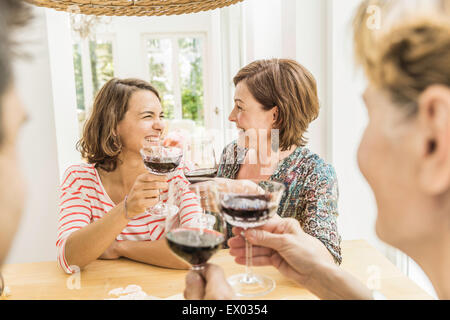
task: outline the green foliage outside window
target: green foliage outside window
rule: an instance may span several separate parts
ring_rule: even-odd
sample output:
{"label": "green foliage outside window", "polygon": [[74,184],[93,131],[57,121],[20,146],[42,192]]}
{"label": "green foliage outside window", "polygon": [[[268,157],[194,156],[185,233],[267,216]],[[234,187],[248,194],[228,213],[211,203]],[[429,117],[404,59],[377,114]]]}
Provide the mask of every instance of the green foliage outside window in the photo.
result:
{"label": "green foliage outside window", "polygon": [[78,44],[74,44],[73,47],[73,60],[74,64],[75,80],[76,91],[77,109],[81,110],[85,110],[84,99],[83,77],[82,72],[82,67],[81,56],[80,45]]}
{"label": "green foliage outside window", "polygon": [[89,50],[90,48],[91,68],[92,72],[93,90],[93,95],[95,96],[102,86],[109,80],[114,77],[114,72],[112,52],[112,43],[108,42],[102,42],[90,41]]}
{"label": "green foliage outside window", "polygon": [[167,119],[174,119],[174,107],[173,94],[171,89],[170,89],[168,76],[166,76],[164,64],[156,61],[155,57],[150,55],[149,60],[149,70],[151,78],[150,82],[157,90],[162,100],[163,110],[164,114]]}
{"label": "green foliage outside window", "polygon": [[[196,122],[197,125],[204,126],[204,121],[203,54],[202,48],[203,43],[202,38],[188,37],[176,39],[179,49],[178,59],[180,72],[179,76],[180,82],[180,90],[183,119],[190,119]],[[173,76],[171,68],[166,58],[172,55],[172,47],[170,39],[152,39],[148,42],[150,51],[148,53],[150,78],[150,82],[158,91],[162,99],[163,108],[166,118],[173,119],[175,105],[173,89]],[[95,96],[104,83],[105,83],[114,76],[112,42],[90,41],[89,47],[92,75],[93,95]],[[82,60],[80,44],[78,43],[73,45],[73,57],[75,73],[75,77],[77,104],[77,108],[81,110],[85,110],[84,99],[84,90]]]}
{"label": "green foliage outside window", "polygon": [[[202,44],[200,39],[196,38],[183,38],[178,40],[178,42],[180,53],[180,64],[185,60],[190,66],[185,66],[190,72],[186,75],[181,74],[181,87],[182,111],[183,119],[190,119],[195,121],[197,125],[204,126],[204,113],[203,96],[204,92],[203,87],[203,67]],[[184,67],[180,65],[180,70]]]}
{"label": "green foliage outside window", "polygon": [[[114,76],[114,72],[112,50],[112,43],[108,42],[102,42],[90,41],[89,44],[90,58],[92,75],[93,95],[94,97],[103,85]],[[75,76],[76,95],[77,103],[77,109],[82,110],[86,110],[84,93],[83,72],[81,49],[80,43],[73,44],[73,57]]]}

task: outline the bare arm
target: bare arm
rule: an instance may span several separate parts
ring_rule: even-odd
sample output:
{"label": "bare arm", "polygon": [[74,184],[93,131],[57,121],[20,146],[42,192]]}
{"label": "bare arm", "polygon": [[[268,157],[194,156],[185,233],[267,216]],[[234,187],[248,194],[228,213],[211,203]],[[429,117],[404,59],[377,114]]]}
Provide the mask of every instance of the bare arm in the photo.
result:
{"label": "bare arm", "polygon": [[68,238],[65,247],[65,257],[69,265],[75,265],[81,268],[98,258],[115,240],[118,234],[126,227],[128,220],[125,216],[123,202],[110,210],[103,218],[92,223],[83,228],[72,233]]}
{"label": "bare arm", "polygon": [[321,299],[330,300],[372,300],[373,298],[371,291],[352,275],[333,264],[324,264],[316,269],[313,276],[311,278],[305,285],[309,290]]}
{"label": "bare arm", "polygon": [[[372,292],[353,276],[332,263],[330,255],[322,250],[323,246],[319,241],[302,230],[297,220],[291,219],[283,219],[277,216],[260,228],[246,231],[245,236],[254,246],[252,250],[254,266],[263,266],[272,265],[288,278],[293,280],[322,299],[372,299]],[[238,235],[228,241],[231,255],[236,257],[236,263],[245,264],[245,240],[241,235],[242,229],[236,227],[233,232]]]}

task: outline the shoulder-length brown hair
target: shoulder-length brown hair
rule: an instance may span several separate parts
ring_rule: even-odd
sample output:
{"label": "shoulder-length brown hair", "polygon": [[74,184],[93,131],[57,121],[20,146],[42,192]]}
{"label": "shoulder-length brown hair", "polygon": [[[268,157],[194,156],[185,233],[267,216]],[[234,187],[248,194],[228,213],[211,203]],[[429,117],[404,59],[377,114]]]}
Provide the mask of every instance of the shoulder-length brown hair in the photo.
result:
{"label": "shoulder-length brown hair", "polygon": [[117,128],[118,124],[124,117],[128,109],[128,102],[132,94],[139,90],[148,90],[154,93],[158,98],[161,101],[158,91],[151,85],[145,81],[137,79],[121,79],[113,78],[106,83],[100,90],[96,96],[93,106],[92,112],[83,129],[82,138],[78,141],[77,148],[88,162],[107,171],[113,171],[117,168],[118,157],[122,149],[122,144],[117,133]]}
{"label": "shoulder-length brown hair", "polygon": [[253,62],[241,69],[234,78],[234,85],[244,81],[254,98],[263,106],[264,110],[270,110],[276,106],[279,108],[278,118],[274,129],[279,129],[280,136],[279,137],[280,147],[282,151],[289,150],[293,145],[302,146],[306,146],[307,140],[304,135],[310,123],[318,117],[319,111],[319,104],[316,81],[311,73],[296,61],[287,59],[273,59],[269,60],[260,60]]}

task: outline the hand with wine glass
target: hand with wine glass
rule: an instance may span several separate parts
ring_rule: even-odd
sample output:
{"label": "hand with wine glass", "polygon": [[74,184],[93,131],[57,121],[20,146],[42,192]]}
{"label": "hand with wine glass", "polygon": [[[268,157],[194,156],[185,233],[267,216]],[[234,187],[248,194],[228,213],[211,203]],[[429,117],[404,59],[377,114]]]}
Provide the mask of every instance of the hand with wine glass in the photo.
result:
{"label": "hand with wine glass", "polygon": [[[337,299],[335,293],[331,292],[328,275],[334,273],[341,274],[347,285],[352,283],[351,290],[361,290],[360,285],[350,276],[342,272],[321,249],[320,241],[304,232],[297,220],[290,218],[283,218],[275,215],[266,223],[259,227],[246,230],[239,227],[233,227],[234,237],[227,241],[230,248],[230,255],[234,256],[237,263],[244,265],[248,263],[247,248],[247,241],[253,245],[252,254],[252,262],[254,266],[272,266],[279,270],[283,275],[322,298],[327,299]],[[186,278],[186,288],[184,293],[185,299],[205,299],[212,300],[231,299],[235,298],[235,292],[226,280],[224,272],[219,266],[208,264],[200,276],[190,272]]]}
{"label": "hand with wine glass", "polygon": [[[280,183],[272,181],[242,180],[235,180],[218,178],[214,180],[218,187],[219,203],[220,209],[223,214],[225,219],[230,225],[244,229],[260,227],[266,224],[276,213],[285,189],[284,185]],[[254,274],[251,269],[252,265],[252,244],[245,239],[246,273],[232,276],[228,280],[236,294],[243,297],[253,297],[267,294],[275,288],[275,282],[269,277]]]}
{"label": "hand with wine glass", "polygon": [[[164,146],[159,142],[145,139],[142,146],[141,153],[145,166],[150,173],[157,176],[164,176],[176,170],[182,160],[183,154],[182,148],[174,147],[168,147]],[[154,206],[146,209],[146,213],[156,217],[160,216],[161,217],[172,216],[178,211],[178,207],[167,203],[164,203],[161,198],[162,190],[160,190],[159,197],[159,202]]]}

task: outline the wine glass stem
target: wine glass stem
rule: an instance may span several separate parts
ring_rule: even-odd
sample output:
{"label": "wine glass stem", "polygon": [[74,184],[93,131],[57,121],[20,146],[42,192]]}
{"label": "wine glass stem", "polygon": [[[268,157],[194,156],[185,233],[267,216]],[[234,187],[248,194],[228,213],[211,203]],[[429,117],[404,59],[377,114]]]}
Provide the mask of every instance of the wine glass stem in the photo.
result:
{"label": "wine glass stem", "polygon": [[246,280],[249,282],[252,277],[252,244],[250,243],[249,242],[245,236],[246,252]]}

